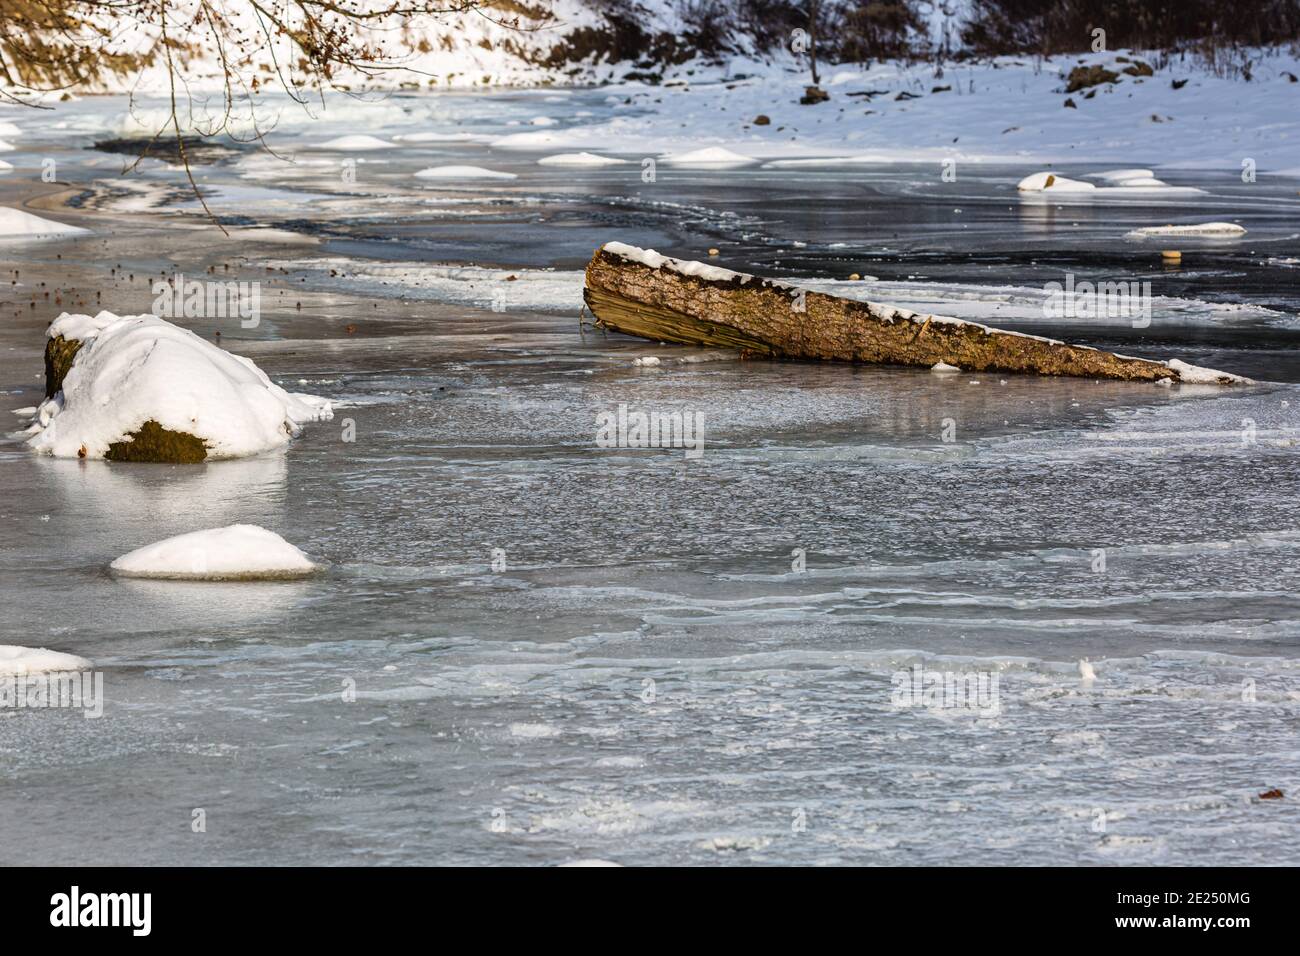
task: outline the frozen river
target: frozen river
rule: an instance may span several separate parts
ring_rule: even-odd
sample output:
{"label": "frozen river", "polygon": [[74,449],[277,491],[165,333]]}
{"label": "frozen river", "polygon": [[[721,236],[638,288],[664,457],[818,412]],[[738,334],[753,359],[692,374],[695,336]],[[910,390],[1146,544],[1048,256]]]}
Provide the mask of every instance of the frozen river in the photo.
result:
{"label": "frozen river", "polygon": [[[1014,184],[1033,167],[967,166],[946,183],[937,164],[683,170],[659,161],[650,183],[640,154],[603,168],[539,166],[545,154],[490,144],[544,112],[561,125],[617,108],[597,90],[553,101],[522,94],[395,99],[382,130],[334,120],[282,133],[296,165],[239,148],[197,168],[230,239],[206,224],[177,171],[155,162],[121,185],[122,157],[85,148],[115,132],[121,102],[99,101],[27,123],[15,167],[57,158],[59,184],[5,180],[0,203],[46,196],[40,213],[93,231],[54,243],[0,246],[13,282],[0,295],[0,386],[12,409],[40,402],[42,329],[60,310],[147,312],[160,272],[261,281],[261,324],[199,318],[184,324],[255,361],[282,385],[334,400],[335,421],[313,426],[282,455],[177,468],[38,459],[14,437],[0,446],[0,641],[81,654],[105,674],[105,712],[0,711],[0,823],[6,863],[663,863],[1298,863],[1300,668],[1300,203],[1294,179],[1245,184],[1229,173],[1160,173],[1204,193],[1060,204],[1021,199]],[[1246,374],[1261,384],[1231,389],[753,361],[580,329],[581,269],[599,243],[614,239],[758,273],[788,276],[820,289]],[[112,558],[166,535],[239,522],[263,524],[329,566],[304,582],[226,584],[124,581],[107,573]],[[1047,321],[1041,290],[1065,277],[1152,282],[1152,321]],[[704,453],[596,447],[596,416],[620,407],[701,415]],[[1123,238],[1139,225],[1238,220],[1251,231],[1237,241],[1181,240],[1182,268],[1162,267],[1159,242]],[[982,689],[971,705],[911,706],[899,690],[935,676]],[[416,170],[445,165],[480,166],[516,179],[416,179]],[[367,151],[304,148],[358,131],[385,137],[391,147]]]}

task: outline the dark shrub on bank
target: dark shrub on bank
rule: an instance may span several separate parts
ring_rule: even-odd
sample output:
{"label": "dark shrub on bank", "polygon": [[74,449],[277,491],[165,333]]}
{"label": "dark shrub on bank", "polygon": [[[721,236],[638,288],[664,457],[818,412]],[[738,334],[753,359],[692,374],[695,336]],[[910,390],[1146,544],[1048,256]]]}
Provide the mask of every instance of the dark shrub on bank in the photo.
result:
{"label": "dark shrub on bank", "polygon": [[1300,0],[1175,0],[974,0],[972,19],[962,37],[968,52],[984,55],[1015,53],[1053,54],[1091,51],[1095,29],[1104,29],[1107,49],[1191,50],[1208,54],[1221,47],[1266,46],[1294,43],[1300,40]]}

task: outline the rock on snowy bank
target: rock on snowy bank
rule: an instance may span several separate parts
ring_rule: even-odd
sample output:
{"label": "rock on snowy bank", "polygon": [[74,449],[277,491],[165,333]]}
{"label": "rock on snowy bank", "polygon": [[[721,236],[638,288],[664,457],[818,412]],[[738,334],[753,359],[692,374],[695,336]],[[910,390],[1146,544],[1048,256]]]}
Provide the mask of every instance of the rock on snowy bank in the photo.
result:
{"label": "rock on snowy bank", "polygon": [[87,671],[94,667],[90,661],[74,655],[44,649],[12,645],[0,645],[0,677],[18,677],[41,673],[54,673]]}
{"label": "rock on snowy bank", "polygon": [[46,369],[48,398],[38,409],[29,443],[36,451],[53,456],[182,463],[253,455],[285,445],[306,422],[333,418],[329,403],[314,396],[290,393],[275,385],[251,360],[226,352],[189,331],[151,315],[122,316],[103,311],[95,316],[63,314],[47,330]]}
{"label": "rock on snowy bank", "polygon": [[135,550],[114,560],[109,567],[117,574],[129,577],[186,580],[254,580],[299,578],[313,573],[318,568],[302,551],[275,533],[255,525],[238,524],[222,528],[181,534]]}

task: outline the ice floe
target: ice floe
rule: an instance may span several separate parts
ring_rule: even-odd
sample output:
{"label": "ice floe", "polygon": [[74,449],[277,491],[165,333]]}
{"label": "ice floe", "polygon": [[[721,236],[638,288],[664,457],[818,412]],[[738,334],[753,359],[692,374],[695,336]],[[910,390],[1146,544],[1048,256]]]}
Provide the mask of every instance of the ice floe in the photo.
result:
{"label": "ice floe", "polygon": [[1238,224],[1226,222],[1209,222],[1209,223],[1144,227],[1131,231],[1125,235],[1132,238],[1155,237],[1195,237],[1199,236],[1220,237],[1236,237],[1246,234],[1247,230]]}
{"label": "ice floe", "polygon": [[315,572],[318,567],[302,551],[275,533],[255,525],[237,524],[226,527],[181,534],[132,551],[116,559],[109,567],[121,576],[185,580],[249,580],[299,578]]}

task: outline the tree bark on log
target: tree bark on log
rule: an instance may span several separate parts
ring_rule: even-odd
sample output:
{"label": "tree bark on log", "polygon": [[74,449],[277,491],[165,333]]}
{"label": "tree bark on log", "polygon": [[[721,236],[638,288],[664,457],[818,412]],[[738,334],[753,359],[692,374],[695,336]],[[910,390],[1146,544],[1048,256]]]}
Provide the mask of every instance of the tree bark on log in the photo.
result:
{"label": "tree bark on log", "polygon": [[729,347],[767,356],[931,367],[941,362],[968,371],[1001,371],[1154,382],[1161,381],[1230,384],[1249,382],[1237,376],[1173,361],[1165,362],[1123,356],[1045,338],[996,329],[948,317],[919,314],[897,307],[846,299],[696,262],[672,259],[620,243],[608,243],[596,252],[586,270],[584,299],[600,327],[654,340],[717,347]]}

